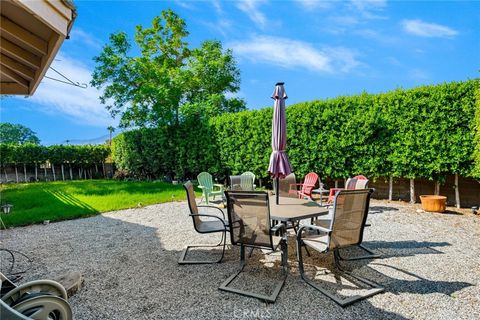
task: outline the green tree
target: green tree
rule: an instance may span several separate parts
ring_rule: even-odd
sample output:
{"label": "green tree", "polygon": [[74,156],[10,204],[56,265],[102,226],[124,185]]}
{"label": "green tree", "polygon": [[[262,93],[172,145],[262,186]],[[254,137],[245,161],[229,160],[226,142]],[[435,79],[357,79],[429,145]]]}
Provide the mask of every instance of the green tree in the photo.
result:
{"label": "green tree", "polygon": [[18,124],[4,123],[0,123],[0,143],[6,143],[19,144],[28,143],[39,144],[40,140],[32,130],[22,125]]}
{"label": "green tree", "polygon": [[[164,125],[178,124],[184,115],[188,117],[190,109],[197,109],[200,114],[216,115],[226,111],[236,111],[245,109],[244,101],[236,99],[227,99],[225,94],[238,92],[239,86],[239,73],[231,51],[224,51],[219,41],[206,41],[198,48],[190,50],[185,39],[188,35],[185,21],[171,10],[164,10],[160,16],[154,18],[150,27],[137,26],[134,39],[139,56],[129,56],[132,45],[125,32],[110,34],[110,43],[104,46],[102,52],[94,60],[97,64],[92,76],[91,84],[98,89],[104,89],[100,100],[113,116],[120,115],[120,127],[160,127]],[[205,101],[207,110],[201,109]]]}

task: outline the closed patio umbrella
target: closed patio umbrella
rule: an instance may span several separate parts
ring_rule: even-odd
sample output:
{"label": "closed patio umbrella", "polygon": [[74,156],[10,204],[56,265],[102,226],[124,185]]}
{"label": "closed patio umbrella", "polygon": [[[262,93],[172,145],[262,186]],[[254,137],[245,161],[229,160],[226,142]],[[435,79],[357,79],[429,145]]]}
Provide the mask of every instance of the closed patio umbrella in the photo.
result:
{"label": "closed patio umbrella", "polygon": [[288,97],[284,89],[283,82],[276,83],[276,86],[271,98],[275,100],[274,105],[274,109],[272,121],[272,152],[268,170],[271,176],[276,179],[276,188],[275,192],[276,196],[276,204],[279,204],[279,178],[282,178],[290,174],[292,170],[287,155],[285,151],[287,139],[286,134],[286,122],[285,101]]}

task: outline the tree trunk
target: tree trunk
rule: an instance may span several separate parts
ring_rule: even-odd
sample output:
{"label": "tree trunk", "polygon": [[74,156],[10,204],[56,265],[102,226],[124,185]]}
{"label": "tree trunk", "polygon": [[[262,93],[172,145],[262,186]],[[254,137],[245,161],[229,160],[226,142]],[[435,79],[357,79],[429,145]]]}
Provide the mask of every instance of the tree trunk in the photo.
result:
{"label": "tree trunk", "polygon": [[55,180],[56,182],[56,177],[54,165],[52,162],[51,167],[53,175],[54,182]]}
{"label": "tree trunk", "polygon": [[457,172],[455,175],[455,199],[456,207],[459,208],[461,207],[460,199],[459,188],[459,178]]}
{"label": "tree trunk", "polygon": [[46,165],[45,163],[44,170],[44,178],[46,182],[47,180],[47,172]]}
{"label": "tree trunk", "polygon": [[96,163],[95,164],[95,173],[98,173],[98,167]]}
{"label": "tree trunk", "polygon": [[435,183],[434,195],[439,195],[440,193],[440,183],[441,182],[437,181]]}
{"label": "tree trunk", "polygon": [[338,179],[335,179],[335,188],[338,188]]}
{"label": "tree trunk", "polygon": [[62,162],[61,166],[62,180],[65,181],[64,172],[64,166]]}
{"label": "tree trunk", "polygon": [[389,179],[389,193],[388,200],[391,201],[393,200],[393,176],[390,176]]}
{"label": "tree trunk", "polygon": [[103,174],[104,178],[106,178],[105,165],[104,161],[103,163],[102,161],[102,166]]}
{"label": "tree trunk", "polygon": [[27,174],[26,165],[25,163],[23,164],[24,170],[24,181],[27,182],[28,182],[27,178]]}
{"label": "tree trunk", "polygon": [[414,179],[410,179],[410,204],[414,204],[416,201],[415,190]]}
{"label": "tree trunk", "polygon": [[87,169],[83,169],[84,174],[84,178],[86,181],[87,177]]}
{"label": "tree trunk", "polygon": [[17,184],[19,181],[18,176],[18,172],[16,164],[15,165],[15,170],[16,180]]}
{"label": "tree trunk", "polygon": [[81,167],[78,168],[79,174],[79,180],[83,179],[82,178],[82,174]]}
{"label": "tree trunk", "polygon": [[71,164],[69,164],[69,168],[70,180],[73,180],[73,177]]}
{"label": "tree trunk", "polygon": [[35,182],[39,181],[38,180],[38,166],[36,162],[35,164]]}
{"label": "tree trunk", "polygon": [[6,171],[6,167],[4,167],[5,181],[6,182],[8,182],[8,176]]}

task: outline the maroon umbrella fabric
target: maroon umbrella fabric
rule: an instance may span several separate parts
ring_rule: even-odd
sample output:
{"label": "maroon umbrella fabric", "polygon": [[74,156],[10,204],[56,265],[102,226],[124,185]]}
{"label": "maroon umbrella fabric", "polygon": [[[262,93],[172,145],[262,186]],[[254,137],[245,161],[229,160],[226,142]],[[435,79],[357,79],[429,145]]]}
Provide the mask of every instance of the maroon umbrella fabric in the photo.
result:
{"label": "maroon umbrella fabric", "polygon": [[286,122],[285,101],[288,97],[284,89],[284,83],[277,83],[273,92],[272,97],[275,100],[274,105],[274,109],[272,123],[272,152],[268,170],[271,176],[277,179],[276,187],[277,203],[278,205],[278,189],[279,183],[278,179],[289,175],[292,171],[287,155],[285,152],[287,139],[286,134]]}

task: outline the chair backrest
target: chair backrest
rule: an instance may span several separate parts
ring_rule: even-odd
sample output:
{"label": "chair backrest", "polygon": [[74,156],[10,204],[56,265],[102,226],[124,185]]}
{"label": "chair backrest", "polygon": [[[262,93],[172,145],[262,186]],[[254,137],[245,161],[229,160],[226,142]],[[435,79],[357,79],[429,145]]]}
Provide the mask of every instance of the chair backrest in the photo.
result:
{"label": "chair backrest", "polygon": [[229,177],[230,181],[230,190],[242,191],[241,180],[241,176],[237,175],[234,175]]}
{"label": "chair backrest", "polygon": [[311,194],[311,191],[315,186],[319,178],[317,174],[314,172],[310,172],[305,176],[301,192],[305,194]]}
{"label": "chair backrest", "polygon": [[210,190],[214,189],[213,188],[213,182],[212,175],[207,172],[200,172],[202,173],[198,174],[197,179],[200,185]]}
{"label": "chair backrest", "polygon": [[367,217],[369,208],[370,195],[374,191],[371,189],[362,189],[360,190],[341,190],[336,194],[333,206],[333,213],[330,227],[332,231],[330,236],[329,249],[330,250],[356,245],[361,243],[363,238],[363,232]]}
{"label": "chair backrest", "polygon": [[[279,179],[279,196],[282,197],[297,197],[297,195],[296,191],[293,193],[290,192],[290,186],[296,184],[296,178],[294,173],[292,173],[283,178]],[[276,179],[274,179],[274,190],[276,190]],[[297,188],[293,188],[294,191]]]}
{"label": "chair backrest", "polygon": [[247,171],[243,173],[242,172],[242,176],[249,176],[251,177],[253,182],[254,182],[255,178],[255,174],[249,171]]}
{"label": "chair backrest", "polygon": [[254,190],[253,185],[254,184],[253,181],[252,177],[248,175],[241,175],[240,177],[240,181],[241,189],[244,191],[252,191]]}
{"label": "chair backrest", "polygon": [[243,175],[232,176],[228,177],[230,178],[230,190],[243,191],[252,191],[254,190],[254,186],[253,181],[251,176],[241,174]]}
{"label": "chair backrest", "polygon": [[351,190],[358,189],[364,189],[368,188],[368,184],[369,180],[364,176],[363,175],[359,175],[352,178],[348,178],[346,183],[345,185],[345,189]]}
{"label": "chair backrest", "polygon": [[242,173],[241,178],[241,182],[242,190],[247,191],[252,191],[254,190],[255,174],[254,174],[251,172],[247,171],[247,172]]}
{"label": "chair backrest", "polygon": [[231,243],[235,245],[243,245],[251,247],[268,248],[273,249],[273,245],[272,236],[270,232],[271,226],[270,221],[269,198],[267,192],[257,191],[226,191],[228,219],[231,237]]}
{"label": "chair backrest", "polygon": [[[186,191],[189,208],[191,214],[198,214],[198,209],[197,204],[195,200],[195,192],[194,194],[193,184],[190,182],[192,181],[188,181],[183,185]],[[195,229],[197,230],[197,225],[201,223],[200,217],[196,216],[192,216]]]}

